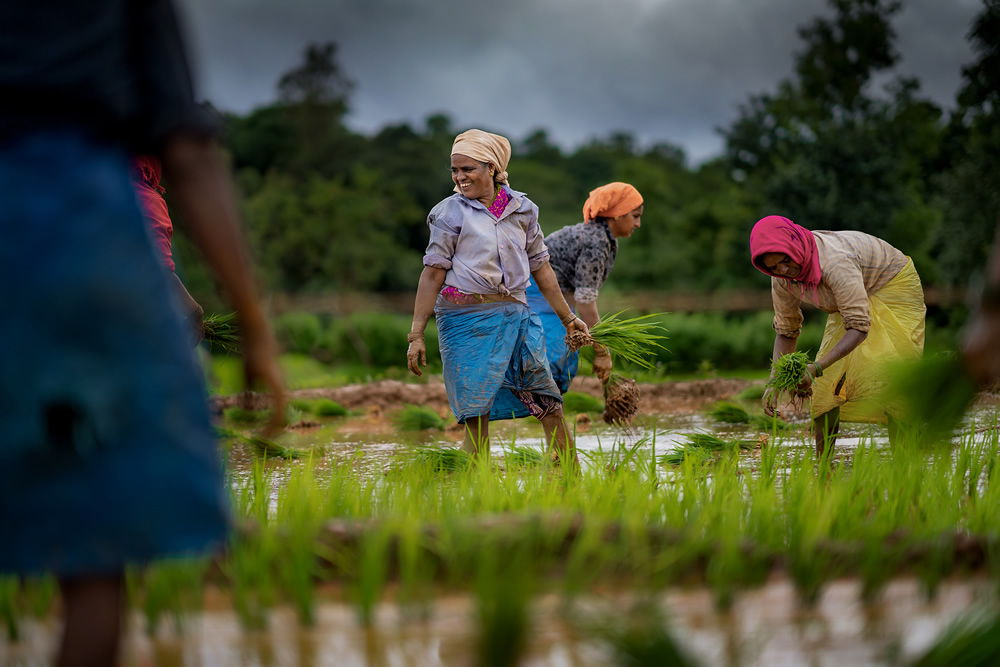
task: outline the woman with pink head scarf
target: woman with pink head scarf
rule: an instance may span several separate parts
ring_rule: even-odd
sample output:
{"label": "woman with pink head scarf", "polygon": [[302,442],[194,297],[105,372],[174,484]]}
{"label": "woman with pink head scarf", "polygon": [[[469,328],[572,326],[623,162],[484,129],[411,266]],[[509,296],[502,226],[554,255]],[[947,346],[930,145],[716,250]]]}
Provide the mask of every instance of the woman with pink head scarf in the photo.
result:
{"label": "woman with pink head scarf", "polygon": [[[884,362],[922,356],[925,310],[921,282],[910,258],[883,240],[857,231],[811,231],[782,216],[767,216],[755,223],[750,240],[752,262],[757,269],[771,277],[771,290],[775,315],[773,324],[776,334],[772,359],[795,351],[803,319],[800,302],[805,299],[829,315],[820,348],[810,365],[801,390],[812,391],[812,413],[817,454],[821,455],[833,448],[840,421],[889,423],[890,438],[895,440],[898,424],[909,416],[899,414],[897,406],[882,404],[878,399],[885,387]],[[763,399],[765,413],[776,414],[776,397],[769,391]]]}

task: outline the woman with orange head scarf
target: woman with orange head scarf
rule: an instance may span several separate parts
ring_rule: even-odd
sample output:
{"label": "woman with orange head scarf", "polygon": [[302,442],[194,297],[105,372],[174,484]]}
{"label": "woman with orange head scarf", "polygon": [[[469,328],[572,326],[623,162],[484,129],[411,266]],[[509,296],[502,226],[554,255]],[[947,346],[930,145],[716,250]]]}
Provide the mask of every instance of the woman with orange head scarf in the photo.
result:
{"label": "woman with orange head scarf", "polygon": [[[800,302],[807,298],[829,315],[817,359],[808,366],[802,389],[813,393],[811,404],[817,455],[832,448],[841,422],[888,422],[893,440],[897,423],[913,416],[898,414],[899,406],[883,405],[880,396],[886,385],[881,366],[887,361],[921,357],[923,348],[925,307],[920,279],[910,258],[883,240],[858,231],[811,231],[782,216],[768,216],[756,222],[750,236],[751,258],[755,267],[770,277],[776,335],[772,358],[795,351],[803,320]],[[766,414],[775,414],[774,397],[769,393],[763,399]]]}
{"label": "woman with orange head scarf", "polygon": [[[642,195],[629,183],[615,182],[593,189],[583,208],[584,222],[562,228],[546,238],[551,264],[567,301],[590,328],[599,320],[597,301],[599,291],[610,274],[617,254],[618,239],[630,237],[640,226],[644,207]],[[562,392],[566,392],[578,369],[578,353],[569,351],[557,317],[533,284],[528,290],[528,303],[539,314],[546,331],[546,349],[552,373]],[[601,346],[595,346],[594,371],[604,383],[610,377],[612,366],[610,354]]]}

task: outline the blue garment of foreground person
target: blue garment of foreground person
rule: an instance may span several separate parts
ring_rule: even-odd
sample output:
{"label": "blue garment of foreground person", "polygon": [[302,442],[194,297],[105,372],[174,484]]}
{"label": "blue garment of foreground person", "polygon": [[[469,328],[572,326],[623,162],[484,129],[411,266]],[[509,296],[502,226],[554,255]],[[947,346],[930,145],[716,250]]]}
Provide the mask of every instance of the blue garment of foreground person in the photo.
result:
{"label": "blue garment of foreground person", "polygon": [[[0,572],[17,574],[48,572],[58,577],[64,621],[56,665],[116,665],[124,610],[124,566],[159,558],[208,553],[225,542],[228,525],[227,497],[201,379],[165,273],[156,255],[128,177],[129,157],[141,153],[158,158],[189,236],[217,277],[239,320],[245,375],[272,390],[275,415],[284,415],[285,396],[275,359],[276,346],[258,300],[228,172],[213,139],[217,123],[196,104],[172,5],[169,0],[68,0],[57,4],[8,2],[0,11],[0,262],[8,320],[0,336]],[[280,419],[275,417],[267,432],[276,432]]]}
{"label": "blue garment of foreground person", "polygon": [[566,394],[572,381],[578,373],[579,361],[579,351],[571,352],[566,343],[566,331],[558,317],[544,298],[536,285],[532,281],[526,291],[528,305],[537,315],[544,330],[545,346],[547,359],[552,376],[561,393]]}

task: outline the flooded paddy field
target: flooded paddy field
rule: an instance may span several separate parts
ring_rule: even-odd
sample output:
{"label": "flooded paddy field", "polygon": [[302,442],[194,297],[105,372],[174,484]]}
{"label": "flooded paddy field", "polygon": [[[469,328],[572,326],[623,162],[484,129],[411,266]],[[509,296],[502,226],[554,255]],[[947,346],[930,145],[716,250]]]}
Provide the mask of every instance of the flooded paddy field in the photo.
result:
{"label": "flooded paddy field", "polygon": [[[730,398],[754,413],[757,403],[745,380],[711,381],[646,386],[638,420],[627,430],[603,424],[599,410],[569,412],[581,461],[578,471],[549,463],[541,429],[532,419],[493,423],[489,461],[448,467],[425,452],[456,452],[464,433],[449,422],[443,387],[386,382],[342,389],[297,391],[299,401],[336,400],[348,414],[324,417],[302,401],[279,445],[299,457],[263,456],[244,439],[255,427],[235,410],[236,398],[218,400],[237,529],[225,553],[211,559],[163,563],[129,573],[130,615],[124,665],[879,665],[954,664],[956,640],[937,662],[919,662],[963,620],[967,637],[998,619],[1000,471],[995,398],[984,395],[951,441],[929,447],[906,443],[890,446],[885,427],[846,424],[831,461],[816,461],[805,414],[795,414],[784,428],[723,422],[709,413],[714,402]],[[0,665],[42,665],[50,662],[58,635],[58,602],[49,582],[0,579]],[[397,413],[405,402],[430,407],[443,421],[420,431],[401,430]],[[694,435],[708,436],[713,449],[690,457]],[[596,388],[580,382],[573,390],[597,397]]]}

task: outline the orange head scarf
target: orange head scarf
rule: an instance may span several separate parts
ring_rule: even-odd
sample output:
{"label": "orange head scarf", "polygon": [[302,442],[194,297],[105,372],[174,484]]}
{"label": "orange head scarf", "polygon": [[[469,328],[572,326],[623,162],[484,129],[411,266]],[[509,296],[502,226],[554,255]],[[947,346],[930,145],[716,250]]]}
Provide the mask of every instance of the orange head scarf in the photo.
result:
{"label": "orange head scarf", "polygon": [[[503,136],[476,129],[471,129],[458,135],[454,140],[451,155],[458,154],[467,156],[480,162],[491,164],[495,166],[497,171],[494,176],[494,183],[508,184],[508,175],[506,170],[512,153],[510,141]],[[461,192],[460,188],[456,185],[455,192]]]}
{"label": "orange head scarf", "polygon": [[636,188],[629,184],[621,182],[613,182],[593,190],[584,205],[583,210],[584,221],[589,222],[599,217],[608,218],[615,218],[636,209],[643,204],[643,198]]}

